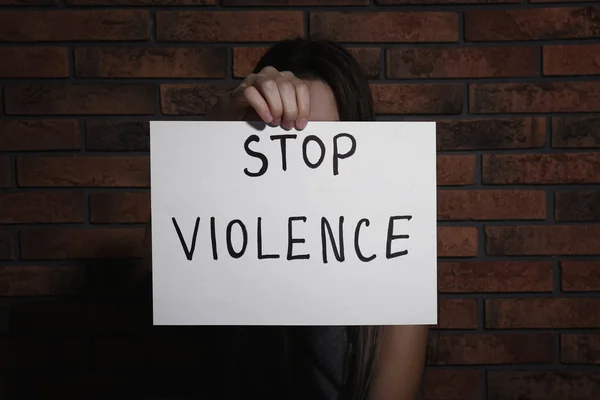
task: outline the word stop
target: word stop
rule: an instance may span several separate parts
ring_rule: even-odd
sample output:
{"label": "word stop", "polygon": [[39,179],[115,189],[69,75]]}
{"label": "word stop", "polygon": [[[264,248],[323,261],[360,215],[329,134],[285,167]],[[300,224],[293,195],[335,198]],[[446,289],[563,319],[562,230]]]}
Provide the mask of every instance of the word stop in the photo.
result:
{"label": "word stop", "polygon": [[[325,145],[321,139],[314,135],[307,135],[302,142],[302,155],[304,163],[310,168],[315,169],[319,167],[324,161],[326,154],[326,149]],[[354,154],[356,150],[356,139],[351,135],[347,133],[341,133],[333,137],[332,165],[333,171],[333,175],[339,175],[339,160],[348,158]],[[266,155],[250,148],[250,144],[256,142],[260,142],[259,136],[255,135],[250,135],[244,143],[244,148],[247,154],[261,160],[262,164],[261,168],[255,172],[250,172],[247,168],[243,170],[247,176],[254,177],[258,177],[264,175],[267,171],[269,166],[269,162]],[[282,168],[285,172],[287,169],[287,140],[297,140],[297,134],[283,134],[279,135],[270,135],[271,141],[280,140]],[[319,147],[319,158],[316,160],[310,160],[308,156],[308,146],[313,142]],[[340,145],[339,141],[343,138],[350,140],[350,149],[344,153],[340,153],[339,149]]]}

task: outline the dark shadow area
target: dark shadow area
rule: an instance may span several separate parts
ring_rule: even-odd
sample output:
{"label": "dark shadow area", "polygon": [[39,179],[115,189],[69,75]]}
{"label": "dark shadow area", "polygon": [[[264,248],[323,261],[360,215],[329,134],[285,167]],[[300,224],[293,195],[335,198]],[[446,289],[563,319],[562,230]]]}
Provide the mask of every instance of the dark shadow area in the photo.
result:
{"label": "dark shadow area", "polygon": [[152,325],[152,301],[151,276],[137,260],[117,259],[85,262],[87,281],[76,296],[22,298],[11,304],[8,318],[9,334],[0,345],[4,365],[15,367],[10,374],[0,375],[0,394],[2,399],[11,400],[123,399],[158,400],[201,399],[281,398],[287,377],[284,328],[242,327],[205,327],[197,326],[177,327]]}
{"label": "dark shadow area", "polygon": [[264,121],[260,120],[246,120],[245,122],[256,130],[258,131],[262,131],[266,129],[267,124]]}

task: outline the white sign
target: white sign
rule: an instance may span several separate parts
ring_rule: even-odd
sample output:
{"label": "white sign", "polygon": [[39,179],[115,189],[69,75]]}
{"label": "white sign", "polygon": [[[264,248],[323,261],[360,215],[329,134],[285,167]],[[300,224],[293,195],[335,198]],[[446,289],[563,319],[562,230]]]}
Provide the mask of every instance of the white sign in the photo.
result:
{"label": "white sign", "polygon": [[261,130],[245,122],[161,122],[151,122],[151,179],[154,325],[380,325],[435,324],[437,320],[436,163],[435,122],[311,122],[304,131],[267,127]]}

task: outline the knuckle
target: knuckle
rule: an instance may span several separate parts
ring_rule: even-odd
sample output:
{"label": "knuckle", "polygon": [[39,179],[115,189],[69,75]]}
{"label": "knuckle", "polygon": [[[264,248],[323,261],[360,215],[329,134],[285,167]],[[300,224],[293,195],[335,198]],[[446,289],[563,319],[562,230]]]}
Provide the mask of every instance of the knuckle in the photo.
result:
{"label": "knuckle", "polygon": [[263,79],[260,83],[260,85],[261,89],[267,92],[271,92],[276,90],[277,88],[277,84],[273,79],[267,78],[268,79]]}
{"label": "knuckle", "polygon": [[252,95],[254,93],[255,89],[253,86],[246,86],[242,88],[243,93],[246,97]]}
{"label": "knuckle", "polygon": [[252,73],[248,75],[247,75],[243,82],[243,83],[248,84],[249,84],[257,79],[257,74]]}
{"label": "knuckle", "polygon": [[289,71],[282,71],[281,74],[289,78],[295,78],[295,74],[293,72]]}
{"label": "knuckle", "polygon": [[276,73],[278,74],[279,73],[278,70],[271,66],[265,66],[260,72],[261,74],[268,75],[272,75]]}
{"label": "knuckle", "polygon": [[294,90],[294,85],[288,80],[283,79],[278,81],[278,85],[280,89],[280,91],[289,92],[295,91]]}
{"label": "knuckle", "polygon": [[296,90],[302,94],[307,94],[309,93],[309,89],[308,84],[304,81],[299,80],[295,85],[296,89]]}

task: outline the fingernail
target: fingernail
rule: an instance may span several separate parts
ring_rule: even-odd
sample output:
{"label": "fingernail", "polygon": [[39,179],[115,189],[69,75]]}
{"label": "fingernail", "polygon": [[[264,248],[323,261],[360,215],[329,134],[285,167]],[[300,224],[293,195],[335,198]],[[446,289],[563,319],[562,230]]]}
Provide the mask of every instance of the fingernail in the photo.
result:
{"label": "fingernail", "polygon": [[273,119],[273,115],[272,117],[271,113],[267,112],[265,115],[265,122],[267,123],[271,123]]}
{"label": "fingernail", "polygon": [[281,119],[275,119],[274,121],[273,119],[272,125],[275,126],[279,126],[281,122]]}
{"label": "fingernail", "polygon": [[291,130],[294,126],[294,122],[292,121],[284,121],[282,125],[283,128],[287,130]]}
{"label": "fingernail", "polygon": [[305,128],[306,128],[308,121],[306,118],[301,118],[298,122],[297,127],[300,131],[301,130]]}

